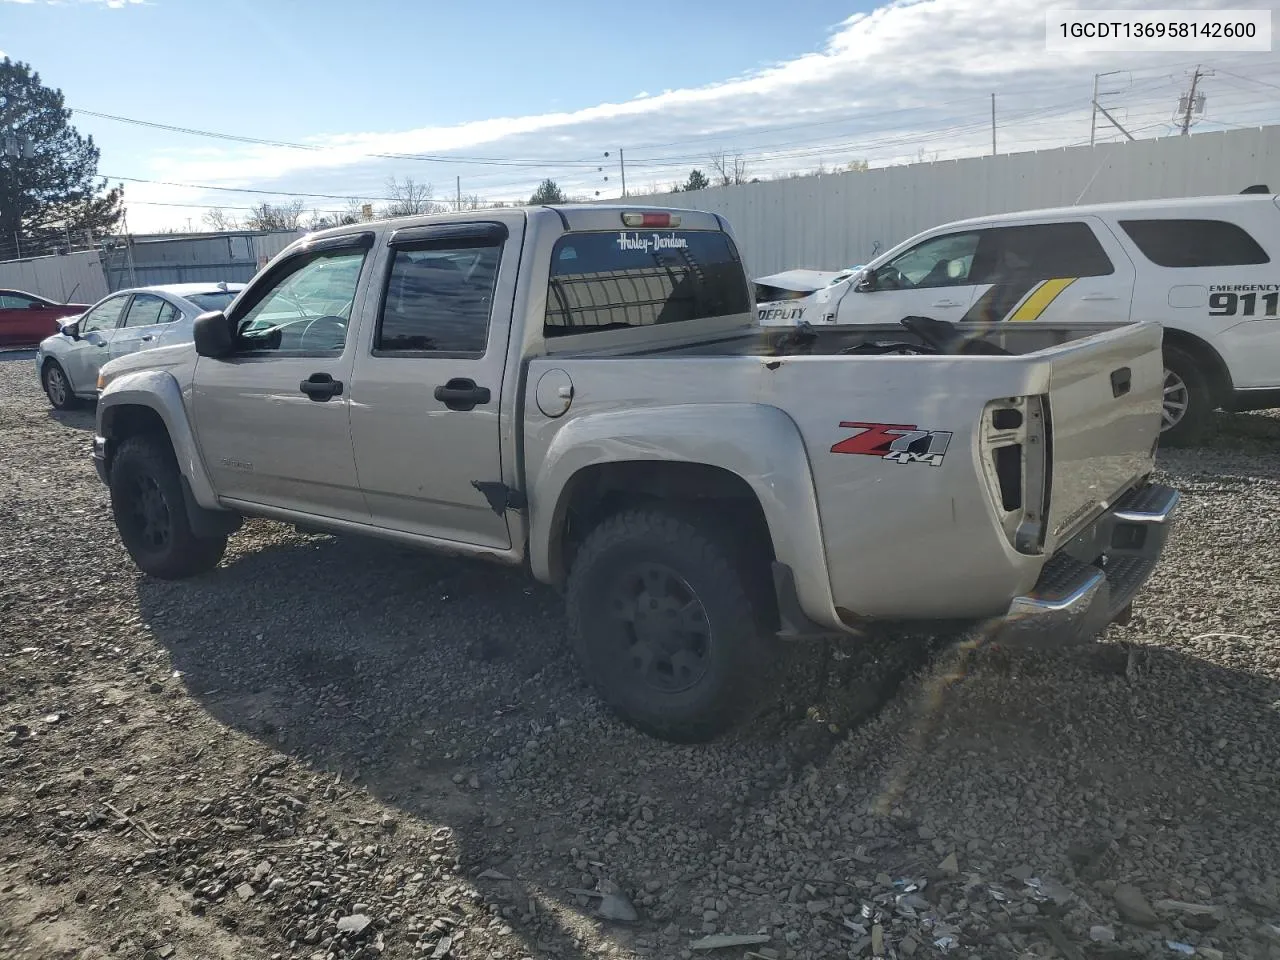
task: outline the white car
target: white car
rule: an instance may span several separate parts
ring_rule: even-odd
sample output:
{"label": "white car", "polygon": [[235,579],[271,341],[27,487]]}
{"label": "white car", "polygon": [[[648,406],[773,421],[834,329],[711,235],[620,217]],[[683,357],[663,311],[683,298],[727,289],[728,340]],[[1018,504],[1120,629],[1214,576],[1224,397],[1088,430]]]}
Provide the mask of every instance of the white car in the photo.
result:
{"label": "white car", "polygon": [[756,304],[762,326],[874,324],[892,326],[908,315],[978,324],[1048,321],[1067,325],[1152,320],[1164,325],[1165,373],[1163,443],[1194,443],[1204,436],[1213,409],[1246,410],[1280,406],[1280,197],[1253,189],[1244,195],[1104,204],[1006,214],[950,223],[917,235],[872,260],[858,273],[800,297]]}
{"label": "white car", "polygon": [[60,332],[43,340],[36,349],[36,368],[47,397],[56,409],[66,409],[97,396],[97,381],[100,368],[111,359],[142,350],[192,340],[192,321],[203,312],[227,308],[245,284],[220,282],[159,285],[118,291],[100,300],[81,315],[60,322]]}

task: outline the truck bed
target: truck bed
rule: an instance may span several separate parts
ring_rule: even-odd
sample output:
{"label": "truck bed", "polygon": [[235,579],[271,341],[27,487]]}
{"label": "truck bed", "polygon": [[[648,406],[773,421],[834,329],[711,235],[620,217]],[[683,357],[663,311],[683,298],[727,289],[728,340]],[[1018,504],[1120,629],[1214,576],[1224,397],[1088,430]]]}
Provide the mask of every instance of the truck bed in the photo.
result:
{"label": "truck bed", "polygon": [[[914,341],[903,328],[821,328],[807,345],[777,349],[778,332],[749,328],[681,343],[631,344],[611,350],[564,352],[530,361],[528,407],[536,409],[535,385],[550,370],[571,380],[573,401],[563,418],[526,423],[526,457],[540,463],[558,434],[573,432],[576,417],[605,416],[615,424],[607,443],[637,460],[692,444],[692,456],[714,457],[721,446],[752,442],[733,433],[739,418],[752,415],[798,432],[825,548],[825,571],[839,619],[999,615],[1012,596],[1032,588],[1049,557],[1142,481],[1153,469],[1162,390],[1161,329],[1158,324],[1130,324],[1110,330],[1039,326],[970,331],[975,340],[1009,349],[1006,355],[848,355],[847,350],[875,340]],[[754,443],[778,448],[781,435],[762,430]],[[654,432],[674,434],[655,444]]]}

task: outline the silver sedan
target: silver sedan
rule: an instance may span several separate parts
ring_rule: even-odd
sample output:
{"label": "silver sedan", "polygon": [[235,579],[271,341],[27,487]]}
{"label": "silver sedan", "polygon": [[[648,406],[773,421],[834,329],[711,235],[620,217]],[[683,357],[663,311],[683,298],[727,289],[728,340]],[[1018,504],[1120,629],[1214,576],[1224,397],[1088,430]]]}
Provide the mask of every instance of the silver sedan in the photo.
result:
{"label": "silver sedan", "polygon": [[36,368],[46,394],[54,408],[67,409],[97,396],[98,371],[108,360],[142,350],[190,341],[194,318],[205,311],[225,309],[246,285],[239,283],[182,283],[125,289],[109,295],[78,316],[60,322],[60,332],[41,341],[36,352]]}

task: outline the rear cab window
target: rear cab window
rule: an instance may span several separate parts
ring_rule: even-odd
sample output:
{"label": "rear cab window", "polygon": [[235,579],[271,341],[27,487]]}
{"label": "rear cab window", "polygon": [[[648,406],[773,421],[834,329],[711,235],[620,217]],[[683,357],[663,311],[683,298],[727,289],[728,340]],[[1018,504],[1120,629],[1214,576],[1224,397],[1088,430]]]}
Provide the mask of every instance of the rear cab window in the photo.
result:
{"label": "rear cab window", "polygon": [[553,248],[543,334],[547,339],[592,332],[682,323],[702,319],[750,314],[751,292],[742,262],[730,235],[717,231],[625,229],[611,231],[570,233],[560,238]]}

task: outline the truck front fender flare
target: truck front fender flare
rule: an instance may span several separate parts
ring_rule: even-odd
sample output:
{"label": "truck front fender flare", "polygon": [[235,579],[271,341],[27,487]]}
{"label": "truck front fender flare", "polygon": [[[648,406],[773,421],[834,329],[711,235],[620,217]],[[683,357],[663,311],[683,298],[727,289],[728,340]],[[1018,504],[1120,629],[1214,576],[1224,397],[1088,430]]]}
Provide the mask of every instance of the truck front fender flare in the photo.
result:
{"label": "truck front fender flare", "polygon": [[574,475],[596,465],[643,461],[674,461],[720,468],[740,477],[755,492],[773,543],[776,560],[792,568],[800,602],[806,614],[820,625],[841,629],[830,588],[820,521],[807,453],[798,426],[780,409],[764,404],[725,404],[646,406],[639,409],[586,414],[558,428],[529,487],[529,559],[533,575],[546,583],[554,580],[551,547],[558,524],[563,522]]}
{"label": "truck front fender flare", "polygon": [[99,397],[96,417],[98,435],[110,442],[114,441],[113,424],[123,410],[133,407],[148,408],[159,417],[166,430],[178,464],[197,505],[209,509],[221,509],[199,452],[188,416],[181,387],[172,374],[165,370],[145,370],[122,375],[109,383]]}

